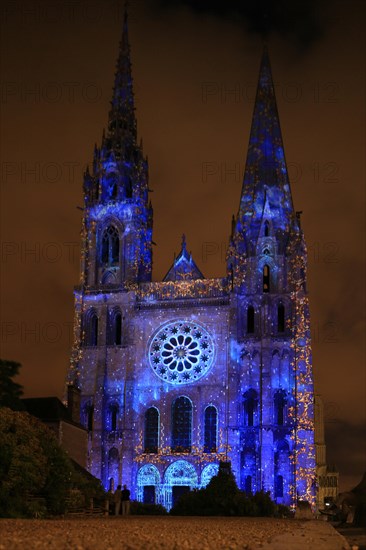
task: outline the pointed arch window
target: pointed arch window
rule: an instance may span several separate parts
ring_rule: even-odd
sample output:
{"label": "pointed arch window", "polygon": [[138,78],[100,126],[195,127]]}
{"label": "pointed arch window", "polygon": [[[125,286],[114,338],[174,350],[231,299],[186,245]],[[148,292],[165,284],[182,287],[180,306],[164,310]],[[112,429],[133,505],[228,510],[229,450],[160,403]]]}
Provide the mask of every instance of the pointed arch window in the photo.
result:
{"label": "pointed arch window", "polygon": [[98,346],[98,318],[97,314],[94,310],[90,310],[86,315],[85,338],[85,345],[90,346]]}
{"label": "pointed arch window", "polygon": [[111,462],[118,462],[119,458],[119,454],[117,448],[113,447],[114,448],[111,448],[108,454],[108,460]]}
{"label": "pointed arch window", "polygon": [[132,198],[132,182],[130,176],[129,178],[128,176],[125,184],[125,188],[126,198]]}
{"label": "pointed arch window", "polygon": [[110,266],[118,264],[119,260],[119,250],[120,246],[119,235],[118,230],[113,226],[108,226],[103,232],[101,248],[101,262],[103,266]]}
{"label": "pointed arch window", "polygon": [[255,423],[258,404],[258,396],[256,390],[251,389],[244,393],[244,406],[245,426],[253,426]]}
{"label": "pointed arch window", "polygon": [[121,312],[117,312],[115,316],[114,321],[114,339],[115,345],[121,345],[122,341],[122,316]]}
{"label": "pointed arch window", "polygon": [[280,390],[275,393],[274,398],[274,423],[280,426],[284,425],[285,421],[285,409],[287,401],[286,397],[286,393],[284,390]]}
{"label": "pointed arch window", "polygon": [[205,410],[204,433],[204,452],[208,453],[217,452],[217,411],[216,407],[212,406],[208,406]]}
{"label": "pointed arch window", "polygon": [[255,331],[255,313],[254,308],[251,304],[247,309],[247,333],[249,334],[253,334]]}
{"label": "pointed arch window", "polygon": [[117,448],[113,447],[108,451],[108,476],[110,489],[113,490],[117,485],[119,477],[119,453]]}
{"label": "pointed arch window", "polygon": [[112,431],[116,431],[117,429],[117,423],[119,408],[117,404],[113,404],[110,406],[109,415],[109,420],[110,430]]}
{"label": "pointed arch window", "polygon": [[284,483],[283,476],[281,475],[276,475],[275,480],[274,495],[276,498],[280,498],[284,496]]}
{"label": "pointed arch window", "polygon": [[285,308],[283,304],[281,302],[278,306],[277,311],[277,331],[280,332],[285,332]]}
{"label": "pointed arch window", "polygon": [[118,308],[113,310],[109,314],[109,319],[107,337],[107,345],[122,345],[122,316],[121,312]]}
{"label": "pointed arch window", "polygon": [[144,441],[144,453],[157,453],[159,444],[159,414],[158,410],[154,407],[150,407],[145,413],[145,418]]}
{"label": "pointed arch window", "polygon": [[285,485],[285,481],[289,474],[291,470],[291,465],[289,456],[290,452],[288,441],[285,439],[280,439],[275,443],[274,464],[274,494],[276,498],[281,498],[286,494]]}
{"label": "pointed arch window", "polygon": [[264,236],[267,237],[269,236],[269,223],[266,219],[264,226]]}
{"label": "pointed arch window", "polygon": [[97,346],[98,342],[98,318],[96,314],[97,313],[93,313],[90,320],[91,336],[91,338],[90,345],[95,346]]}
{"label": "pointed arch window", "polygon": [[110,196],[112,200],[113,200],[117,199],[117,195],[118,189],[117,184],[115,181],[111,186],[110,192]]}
{"label": "pointed arch window", "polygon": [[267,293],[268,292],[270,291],[270,268],[266,263],[263,268],[263,292]]}
{"label": "pointed arch window", "polygon": [[247,475],[245,478],[245,480],[244,489],[247,494],[252,494],[252,477],[251,475]]}
{"label": "pointed arch window", "polygon": [[174,401],[172,407],[172,452],[190,452],[191,450],[192,413],[192,403],[188,398],[181,396]]}
{"label": "pointed arch window", "polygon": [[247,445],[243,449],[241,455],[241,465],[243,480],[244,489],[246,493],[252,493],[256,492],[256,479],[258,464],[258,458],[257,453],[255,449],[255,445],[254,441],[251,442],[247,441]]}

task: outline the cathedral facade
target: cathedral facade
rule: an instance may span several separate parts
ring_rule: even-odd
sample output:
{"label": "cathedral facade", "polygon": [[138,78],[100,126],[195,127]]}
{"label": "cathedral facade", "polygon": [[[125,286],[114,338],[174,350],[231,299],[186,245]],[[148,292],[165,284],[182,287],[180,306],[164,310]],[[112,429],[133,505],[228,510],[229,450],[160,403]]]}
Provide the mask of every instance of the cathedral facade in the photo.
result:
{"label": "cathedral facade", "polygon": [[226,272],[222,278],[206,279],[188,251],[184,236],[179,254],[162,282],[152,282],[152,244],[153,210],[149,200],[148,163],[137,137],[127,20],[125,15],[108,126],[99,147],[95,147],[92,167],[84,175],[81,282],[75,289],[75,340],[67,382],[79,389],[81,400],[81,421],[89,430],[88,469],[108,488],[127,483],[134,499],[162,504],[169,509],[184,491],[206,486],[222,462],[229,462],[239,487],[247,492],[268,491],[276,502],[291,505],[299,498],[315,503],[315,472],[313,387],[308,300],[306,284],[306,248],[299,216],[293,207],[268,53],[264,51],[261,63],[240,204],[229,241]]}

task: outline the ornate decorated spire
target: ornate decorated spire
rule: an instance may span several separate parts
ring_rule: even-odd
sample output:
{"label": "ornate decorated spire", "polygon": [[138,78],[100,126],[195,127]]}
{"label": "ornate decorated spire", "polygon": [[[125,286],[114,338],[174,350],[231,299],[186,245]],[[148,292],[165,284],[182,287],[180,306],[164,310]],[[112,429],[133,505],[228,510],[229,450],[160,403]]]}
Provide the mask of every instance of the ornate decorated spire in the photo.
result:
{"label": "ornate decorated spire", "polygon": [[86,171],[84,176],[85,222],[90,232],[87,241],[87,247],[92,247],[94,242],[99,242],[97,252],[88,249],[89,263],[85,265],[85,278],[90,286],[113,286],[147,281],[151,280],[152,264],[152,240],[153,210],[148,195],[148,164],[142,150],[142,141],[138,144],[131,69],[130,48],[128,37],[128,17],[125,9],[122,35],[116,69],[113,93],[107,131],[103,133],[100,147],[95,146],[92,173]]}
{"label": "ornate decorated spire", "polygon": [[262,57],[247,155],[240,205],[236,228],[236,233],[244,231],[254,244],[259,235],[264,215],[268,215],[274,230],[287,231],[294,219],[294,213],[280,125],[268,52],[265,45]]}
{"label": "ornate decorated spire", "polygon": [[148,165],[142,149],[142,140],[137,144],[137,125],[135,113],[132,75],[131,70],[130,47],[128,37],[128,16],[125,8],[122,35],[116,67],[115,78],[107,131],[103,133],[100,147],[95,146],[93,162],[93,178],[85,185],[87,205],[133,199],[139,202],[147,209],[148,199]]}
{"label": "ornate decorated spire", "polygon": [[127,8],[125,8],[122,36],[120,43],[120,47],[119,56],[117,62],[111,107],[109,115],[108,134],[108,138],[125,138],[129,137],[134,145],[136,143],[137,129],[135,114],[132,73],[130,53],[130,47],[128,37],[128,19]]}

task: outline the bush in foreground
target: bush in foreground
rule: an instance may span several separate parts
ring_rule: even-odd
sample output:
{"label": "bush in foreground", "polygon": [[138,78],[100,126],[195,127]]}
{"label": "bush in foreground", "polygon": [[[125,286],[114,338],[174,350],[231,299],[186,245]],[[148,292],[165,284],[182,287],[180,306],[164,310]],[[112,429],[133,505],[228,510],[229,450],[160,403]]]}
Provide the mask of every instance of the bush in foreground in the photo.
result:
{"label": "bush in foreground", "polygon": [[71,491],[77,492],[80,502],[86,502],[91,496],[103,496],[104,494],[99,482],[92,475],[87,476],[77,468],[76,469],[66,453],[59,445],[55,434],[39,420],[25,412],[18,412],[2,407],[0,411],[0,517],[44,517],[48,515],[59,515],[65,513],[70,497],[77,498]]}
{"label": "bush in foreground", "polygon": [[282,506],[280,511],[278,506],[271,500],[269,492],[265,492],[261,491],[253,495],[246,494],[237,487],[233,474],[219,471],[218,475],[214,476],[206,488],[189,492],[183,495],[170,511],[171,515],[230,516],[244,516],[283,517],[285,508],[287,507]]}
{"label": "bush in foreground", "polygon": [[51,514],[58,514],[63,513],[67,489],[70,483],[73,468],[66,454],[59,446],[56,438],[50,430],[39,421],[27,413],[13,411],[7,408],[0,408],[0,516],[8,516],[31,515],[35,504],[28,501],[28,495],[42,495],[48,510]]}

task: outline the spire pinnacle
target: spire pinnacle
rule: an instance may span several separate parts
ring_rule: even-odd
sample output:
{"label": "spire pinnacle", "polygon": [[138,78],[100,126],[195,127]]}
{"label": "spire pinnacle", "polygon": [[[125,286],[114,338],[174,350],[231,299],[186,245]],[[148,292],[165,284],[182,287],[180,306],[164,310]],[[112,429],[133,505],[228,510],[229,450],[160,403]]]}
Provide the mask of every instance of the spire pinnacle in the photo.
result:
{"label": "spire pinnacle", "polygon": [[276,218],[277,226],[283,230],[294,214],[283,143],[267,45],[264,43],[260,68],[251,129],[246,162],[240,207],[237,223],[243,228],[250,223],[252,234],[255,240],[255,233],[259,231],[264,206],[267,200],[271,212],[271,216]]}
{"label": "spire pinnacle", "polygon": [[133,88],[132,69],[130,54],[130,47],[128,35],[128,21],[127,2],[124,11],[122,30],[122,36],[120,41],[118,61],[117,60],[115,77],[109,122],[108,132],[111,137],[121,133],[121,131],[130,133],[134,143],[136,140],[136,125]]}
{"label": "spire pinnacle", "polygon": [[165,277],[164,277],[163,281],[176,281],[185,280],[202,279],[205,277],[199,269],[192,257],[192,253],[187,251],[186,237],[184,233],[182,236],[181,249],[178,255],[174,254],[174,258],[173,263]]}

